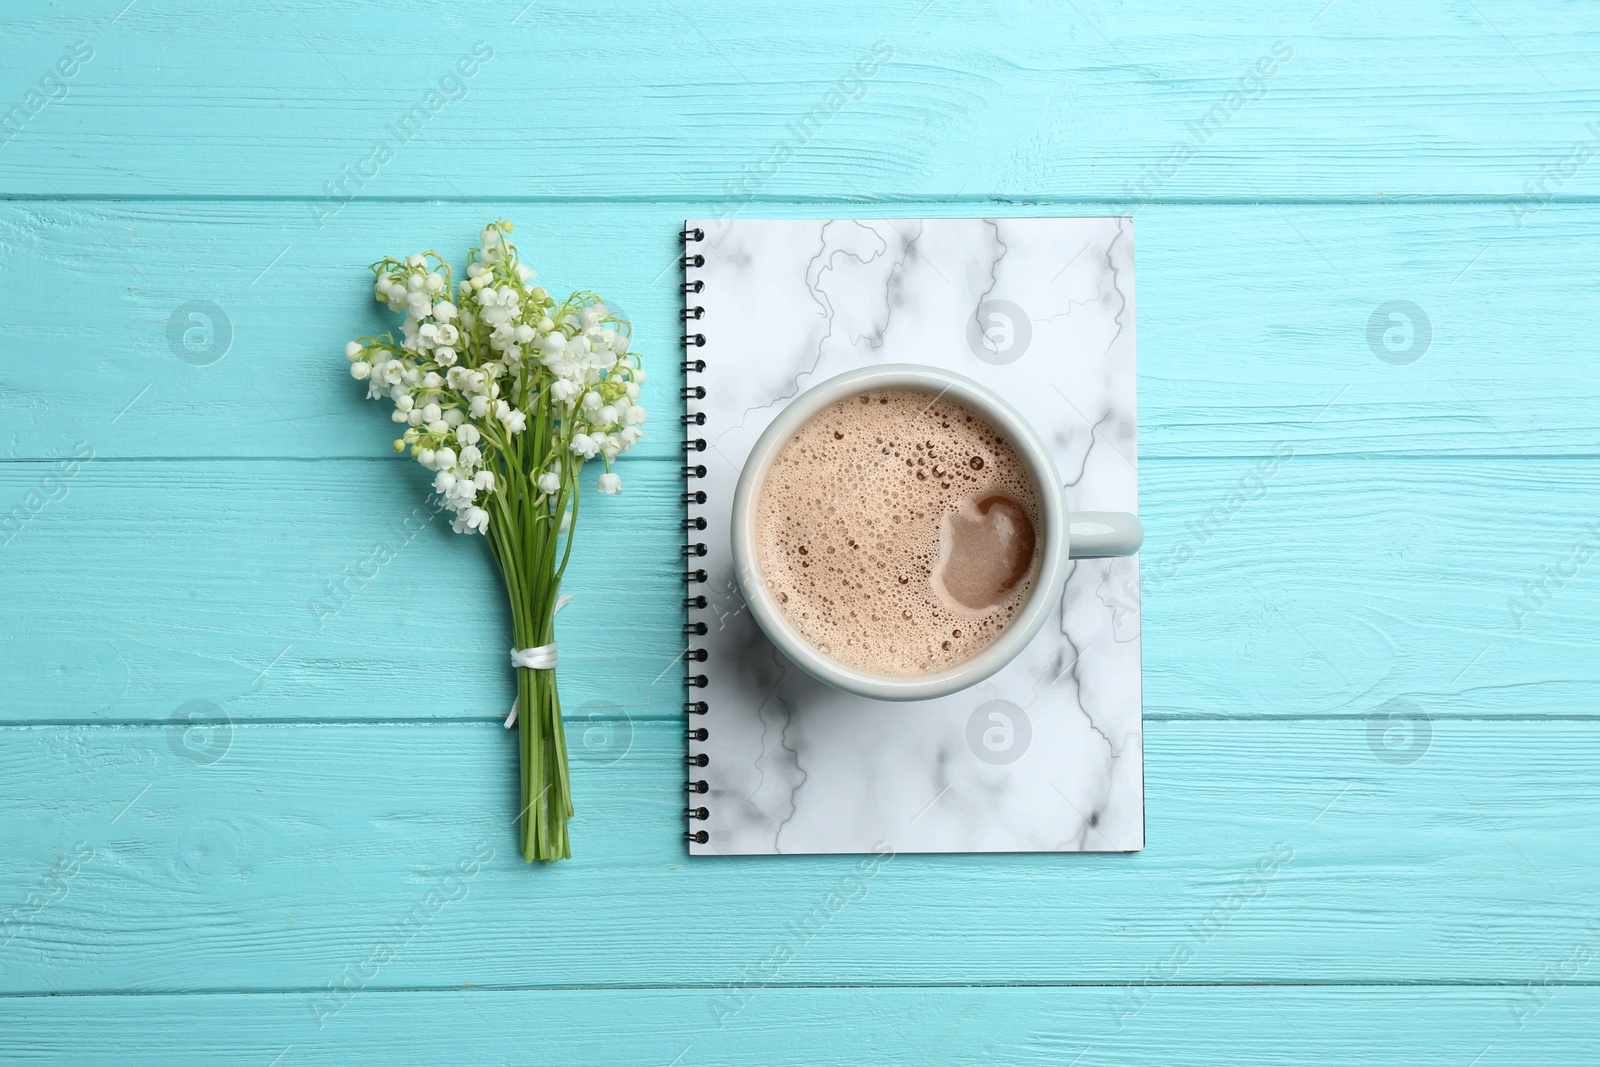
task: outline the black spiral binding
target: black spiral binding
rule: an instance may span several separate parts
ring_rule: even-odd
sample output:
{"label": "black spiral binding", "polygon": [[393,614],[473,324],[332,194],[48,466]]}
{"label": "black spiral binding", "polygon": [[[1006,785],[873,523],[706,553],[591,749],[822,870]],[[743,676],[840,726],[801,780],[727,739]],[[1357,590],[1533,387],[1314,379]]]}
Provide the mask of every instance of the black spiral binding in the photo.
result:
{"label": "black spiral binding", "polygon": [[[687,379],[706,370],[706,360],[687,357],[688,350],[705,347],[706,339],[699,325],[705,317],[705,309],[690,298],[704,291],[704,280],[686,278],[682,288],[686,305],[680,313],[685,329],[681,339],[686,355],[681,367]],[[686,484],[683,499],[686,509],[707,503],[704,490],[689,489],[688,482],[706,477],[706,466],[687,458],[706,449],[706,439],[692,435],[692,428],[705,425],[705,412],[699,411],[683,416],[685,464],[682,469]],[[707,555],[707,545],[692,538],[692,534],[707,529],[704,516],[687,515],[682,523],[686,538],[682,558],[687,562]],[[686,225],[679,235],[685,248],[681,263],[687,273],[706,264],[704,254],[690,252],[690,246],[705,240],[704,230]],[[705,742],[710,735],[706,726],[686,727],[686,739],[692,748],[684,759],[688,769],[705,768],[710,761],[707,753],[691,751],[694,743]],[[685,791],[691,798],[709,792],[708,782],[689,773]],[[705,610],[708,604],[705,594],[686,594],[683,602],[686,613]],[[710,818],[709,809],[692,801],[685,809],[686,820],[704,822]],[[708,687],[708,677],[691,667],[686,679],[687,692]],[[685,640],[708,633],[706,622],[690,618],[684,625]],[[685,716],[706,715],[709,709],[706,700],[685,699]],[[703,584],[709,576],[703,568],[691,567],[683,572],[686,585]],[[681,395],[686,402],[706,398],[704,385],[685,385]],[[686,841],[704,845],[711,839],[706,829],[689,829],[684,834]],[[685,660],[692,665],[706,662],[707,650],[690,646],[685,653]]]}

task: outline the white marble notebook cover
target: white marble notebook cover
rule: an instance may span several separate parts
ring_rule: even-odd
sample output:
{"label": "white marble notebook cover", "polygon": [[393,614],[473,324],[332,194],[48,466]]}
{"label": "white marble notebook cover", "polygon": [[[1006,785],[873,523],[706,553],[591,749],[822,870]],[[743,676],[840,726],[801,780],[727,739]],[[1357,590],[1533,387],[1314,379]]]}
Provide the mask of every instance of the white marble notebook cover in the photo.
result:
{"label": "white marble notebook cover", "polygon": [[708,683],[687,693],[708,710],[687,720],[709,734],[688,747],[709,760],[688,773],[710,787],[688,799],[710,813],[688,829],[708,831],[709,841],[689,844],[693,855],[794,853],[1136,851],[1144,842],[1139,599],[1137,559],[1076,561],[1056,615],[1013,663],[987,681],[951,697],[912,703],[877,702],[840,693],[811,679],[779,654],[756,627],[734,584],[729,543],[730,508],[741,465],[758,435],[789,400],[813,384],[849,369],[893,361],[932,364],[972,376],[1006,397],[1053,447],[1070,508],[1137,512],[1133,226],[1127,218],[796,220],[689,220],[705,237],[684,245],[704,266],[686,266],[688,308],[705,309],[685,330],[706,338],[687,358],[704,358],[705,371],[689,375],[690,438],[704,437],[705,476],[686,483],[708,498],[687,510],[707,523],[688,540],[705,543],[707,582],[687,587],[709,603],[688,616],[709,626],[688,644],[707,653],[689,669]]}

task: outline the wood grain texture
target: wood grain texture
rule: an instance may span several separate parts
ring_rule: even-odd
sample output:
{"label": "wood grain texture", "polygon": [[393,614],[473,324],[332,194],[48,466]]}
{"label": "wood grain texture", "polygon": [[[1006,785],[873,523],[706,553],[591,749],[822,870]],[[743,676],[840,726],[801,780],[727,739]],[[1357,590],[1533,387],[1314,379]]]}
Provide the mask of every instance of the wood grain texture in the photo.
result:
{"label": "wood grain texture", "polygon": [[[183,702],[205,699],[238,721],[477,719],[501,716],[512,700],[502,589],[481,540],[456,536],[427,508],[424,471],[406,461],[91,462],[0,548],[0,653],[17,665],[0,706],[0,722],[164,722]],[[1305,457],[1146,461],[1142,466],[1145,703],[1147,718],[1363,717],[1398,699],[1437,717],[1594,716],[1600,707],[1600,593],[1591,556],[1600,546],[1592,502],[1600,492],[1600,472],[1591,461]],[[627,706],[631,714],[676,720],[681,714],[681,542],[677,464],[628,459],[620,498],[589,497],[567,587],[577,595],[558,623],[567,708]],[[46,464],[0,464],[0,501],[49,493]]]}
{"label": "wood grain texture", "polygon": [[[1399,198],[1417,196],[1520,196],[1546,165],[1559,166],[1597,116],[1593,66],[1600,34],[1584,4],[1546,3],[1533,12],[1506,0],[1407,8],[1402,18],[1377,0],[1229,5],[1078,4],[1041,0],[899,0],[866,8],[839,0],[792,9],[719,0],[691,5],[541,4],[445,9],[419,2],[389,6],[383,16],[301,0],[252,6],[247,17],[197,1],[138,6],[112,21],[127,0],[95,0],[69,10],[12,8],[2,30],[13,43],[5,94],[16,101],[79,39],[95,51],[60,101],[43,107],[0,156],[0,190],[14,194],[286,196],[305,199],[302,212],[334,210],[343,196],[605,198],[949,198],[963,195],[1103,199]],[[1600,170],[1580,167],[1551,192],[1568,197],[1600,193]],[[455,66],[476,47],[494,55],[468,76]]]}
{"label": "wood grain texture", "polygon": [[[90,462],[0,548],[0,580],[16,583],[0,614],[5,622],[0,648],[33,661],[1,706],[0,717],[11,721],[162,720],[190,699],[211,701],[230,717],[311,720],[500,717],[514,700],[506,594],[484,539],[451,533],[448,514],[434,515],[426,472],[415,463],[375,460],[328,462]],[[584,477],[589,484],[566,587],[575,597],[560,619],[563,702],[571,712],[599,703],[649,707],[655,716],[681,716],[683,595],[681,509],[682,480],[674,463],[622,460],[623,496],[611,498],[592,492],[598,465]],[[19,498],[46,490],[42,464],[0,464],[0,480]]]}
{"label": "wood grain texture", "polygon": [[1592,986],[1554,988],[1538,1013],[1519,1016],[1519,990],[1445,987],[1240,988],[1160,988],[1135,1016],[1117,1014],[1124,988],[752,989],[738,1014],[723,1018],[736,1002],[725,989],[429,992],[356,996],[319,1030],[303,995],[28,998],[0,1000],[0,1027],[17,1041],[12,1061],[19,1064],[124,1067],[128,1062],[259,1067],[278,1055],[295,1067],[454,1063],[601,1065],[682,1063],[706,1067],[849,1067],[868,1062],[987,1067],[997,1064],[1097,1067],[1192,1067],[1220,1063],[1252,1067],[1329,1063],[1362,1067],[1461,1067],[1478,1057],[1478,1067],[1560,1067],[1592,1060],[1600,1048],[1591,1025],[1600,997]]}
{"label": "wood grain texture", "polygon": [[[591,745],[574,731],[574,860],[547,869],[526,867],[514,853],[514,745],[495,724],[234,726],[198,760],[174,727],[6,727],[0,751],[0,878],[14,924],[0,977],[4,993],[318,991],[356,971],[363,990],[630,986],[1214,983],[1466,983],[1516,987],[1599,938],[1596,852],[1574,845],[1571,828],[1600,818],[1599,742],[1586,722],[1438,722],[1407,764],[1380,758],[1365,722],[1152,723],[1146,728],[1147,850],[1137,854],[896,856],[875,866],[859,856],[690,861],[682,851],[681,725],[621,719],[589,723]],[[25,894],[38,890],[45,903],[29,912]]]}
{"label": "wood grain texture", "polygon": [[[883,5],[477,4],[81,0],[0,10],[0,269],[8,286],[0,353],[0,1059],[41,1064],[641,1063],[646,1064],[1570,1064],[1600,1059],[1596,926],[1600,597],[1592,562],[1600,437],[1594,292],[1600,291],[1600,26],[1583,3],[1171,5],[1148,0],[893,0]],[[864,875],[850,857],[690,862],[680,846],[676,226],[686,217],[1132,213],[1138,226],[1148,849],[1133,856],[905,856]],[[508,216],[550,286],[598,288],[631,315],[650,367],[651,435],[626,462],[624,497],[591,502],[559,634],[578,811],[571,864],[529,870],[512,857],[513,751],[495,720],[510,700],[500,591],[484,554],[428,521],[418,469],[383,455],[393,428],[343,372],[343,341],[389,324],[365,295],[365,263],[432,244],[453,257],[491,217]],[[197,301],[200,352],[170,340]]]}
{"label": "wood grain texture", "polygon": [[[432,246],[458,261],[483,222],[503,214],[520,222],[516,237],[556,292],[593,287],[633,318],[637,349],[650,358],[644,401],[652,414],[638,456],[674,456],[678,448],[680,296],[675,235],[685,217],[713,217],[731,208],[727,203],[522,205],[500,202],[353,206],[320,231],[295,203],[116,203],[0,204],[0,261],[21,306],[47,307],[71,293],[75,310],[70,342],[51,316],[23,316],[6,326],[0,370],[0,458],[39,459],[65,455],[82,442],[102,457],[368,458],[381,455],[395,435],[386,404],[365,401],[341,353],[347,339],[396,325],[371,299],[368,262]],[[1572,329],[1572,315],[1600,292],[1600,206],[1550,207],[1519,231],[1504,204],[1361,207],[1314,205],[1156,206],[1135,209],[1139,263],[1140,455],[1149,458],[1265,455],[1281,444],[1304,454],[1382,453],[1593,457],[1600,451],[1596,336]],[[782,215],[1117,213],[1127,207],[1081,202],[1018,206],[994,200],[971,204],[783,204],[761,210]],[[1417,327],[1373,315],[1394,300],[1413,304]],[[1417,346],[1401,366],[1385,361],[1384,329],[1396,347]],[[172,324],[192,326],[194,350],[173,345]],[[1063,419],[1097,418],[1063,408]]]}

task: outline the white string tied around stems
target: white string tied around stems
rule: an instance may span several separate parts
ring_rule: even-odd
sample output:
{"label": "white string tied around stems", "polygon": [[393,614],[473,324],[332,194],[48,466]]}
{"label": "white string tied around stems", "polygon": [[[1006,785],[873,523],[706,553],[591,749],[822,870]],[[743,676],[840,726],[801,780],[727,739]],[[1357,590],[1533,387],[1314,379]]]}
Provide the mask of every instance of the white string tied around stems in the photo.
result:
{"label": "white string tied around stems", "polygon": [[[515,666],[538,670],[555,670],[558,661],[557,644],[553,642],[548,644],[526,649],[510,649],[510,656]],[[504,728],[510,729],[516,724],[518,713],[518,702],[514,701],[511,709],[504,721]],[[564,594],[558,597],[553,614],[560,612],[574,597],[570,594]]]}

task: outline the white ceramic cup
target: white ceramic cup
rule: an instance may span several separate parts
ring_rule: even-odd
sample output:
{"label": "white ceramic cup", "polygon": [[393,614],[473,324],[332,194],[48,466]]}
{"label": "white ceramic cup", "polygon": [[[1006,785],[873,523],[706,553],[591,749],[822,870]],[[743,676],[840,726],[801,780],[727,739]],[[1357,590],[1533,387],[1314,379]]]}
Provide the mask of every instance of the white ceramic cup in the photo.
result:
{"label": "white ceramic cup", "polygon": [[[810,388],[790,402],[760,436],[742,467],[733,502],[731,532],[735,577],[744,600],[764,633],[789,659],[813,677],[840,690],[879,700],[923,700],[955,693],[988,678],[1017,656],[1038,632],[1059,600],[1070,559],[1133,555],[1144,536],[1138,518],[1127,513],[1068,512],[1054,460],[1040,437],[1015,409],[989,389],[964,376],[926,365],[889,364],[843,373]],[[805,422],[835,402],[868,390],[911,389],[951,398],[986,416],[1012,443],[1036,484],[1043,531],[1035,531],[1043,550],[1030,595],[1012,624],[996,640],[972,657],[943,671],[906,676],[875,674],[842,663],[814,647],[785,616],[762,575],[756,540],[757,504],[773,460]]]}

